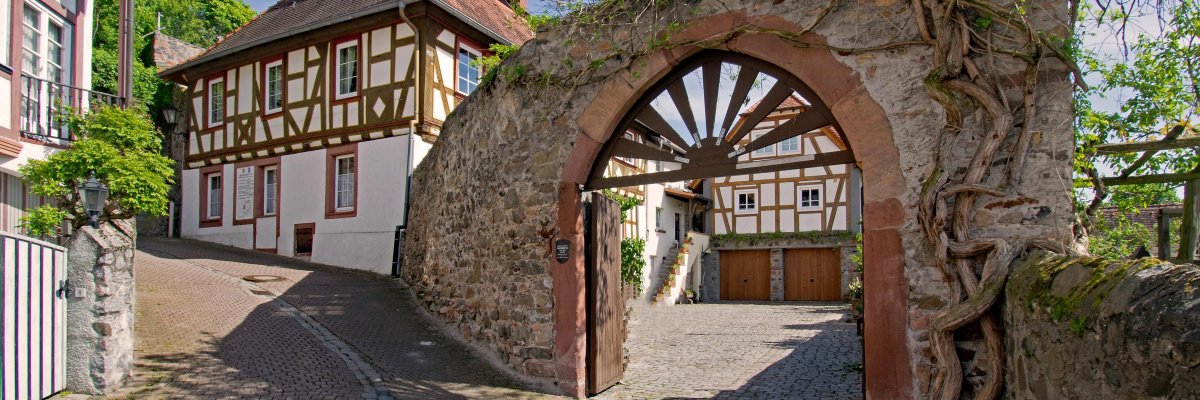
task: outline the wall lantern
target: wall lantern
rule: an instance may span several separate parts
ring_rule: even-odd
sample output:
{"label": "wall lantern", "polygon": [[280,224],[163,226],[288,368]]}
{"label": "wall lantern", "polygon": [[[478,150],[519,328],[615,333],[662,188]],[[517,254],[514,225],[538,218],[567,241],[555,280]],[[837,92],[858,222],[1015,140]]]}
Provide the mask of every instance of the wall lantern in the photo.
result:
{"label": "wall lantern", "polygon": [[170,132],[167,132],[173,134],[177,125],[178,120],[180,111],[173,103],[168,103],[165,108],[162,109],[162,115],[165,122]]}
{"label": "wall lantern", "polygon": [[104,207],[109,190],[107,186],[97,180],[94,171],[89,173],[88,180],[79,185],[78,189],[82,196],[85,210],[88,215],[92,228],[98,228],[99,222],[99,217]]}

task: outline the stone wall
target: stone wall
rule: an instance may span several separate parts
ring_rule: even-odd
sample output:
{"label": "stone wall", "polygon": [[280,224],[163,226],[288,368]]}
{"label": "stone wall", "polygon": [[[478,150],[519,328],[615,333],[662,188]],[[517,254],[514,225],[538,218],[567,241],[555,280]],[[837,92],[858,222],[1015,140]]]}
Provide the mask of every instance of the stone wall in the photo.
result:
{"label": "stone wall", "polygon": [[[748,55],[779,66],[807,83],[837,118],[863,171],[866,320],[865,348],[868,398],[922,398],[930,389],[933,364],[927,333],[929,316],[946,306],[952,292],[916,217],[921,188],[933,169],[938,135],[946,123],[944,111],[929,97],[923,84],[934,55],[925,45],[898,46],[879,51],[834,51],[826,47],[865,48],[918,37],[908,1],[841,2],[825,15],[825,2],[704,1],[667,3],[653,13],[661,19],[618,16],[600,25],[549,27],[500,66],[500,79],[477,90],[448,117],[437,144],[416,172],[403,275],[427,309],[458,327],[465,339],[488,346],[521,374],[555,381],[564,392],[578,397],[585,378],[586,320],[580,185],[619,121],[640,95],[682,60],[704,51],[725,51]],[[1072,93],[1066,66],[1053,58],[1040,62],[1034,134],[1021,172],[1001,197],[984,196],[974,204],[972,238],[1042,239],[1070,242],[1073,211],[1070,194],[1073,141],[1071,122]],[[950,177],[957,180],[989,125],[982,110],[967,108],[962,130],[946,141]],[[1038,0],[1024,4],[1025,18],[1039,31],[1059,37],[1068,36],[1066,3]],[[1025,64],[997,57],[993,78],[1011,104],[1020,104]],[[1001,151],[986,183],[999,186],[1006,174],[1008,150]],[[553,260],[553,241],[568,239],[572,255],[565,264]],[[810,32],[789,37],[771,32],[799,32],[819,15],[825,18]],[[1020,129],[1013,128],[1000,148],[1013,149]],[[985,353],[964,359],[969,370]],[[961,344],[968,349],[979,339],[965,338]]]}
{"label": "stone wall", "polygon": [[[68,267],[67,274],[72,290],[67,305],[67,360],[66,381],[68,390],[79,393],[106,394],[121,387],[132,371],[134,351],[135,285],[133,265],[136,233],[133,221],[122,220],[102,225],[98,230],[88,227],[80,228],[68,242]],[[77,298],[80,288],[83,296]]]}
{"label": "stone wall", "polygon": [[1071,398],[1115,399],[1167,398],[1176,399],[1200,398],[1200,269],[1193,265],[1176,266],[1153,259],[1134,261],[1113,261],[1094,258],[1058,256],[1036,251],[1017,263],[1006,289],[1004,320],[1006,333],[1008,397],[1012,399],[1048,399]]}

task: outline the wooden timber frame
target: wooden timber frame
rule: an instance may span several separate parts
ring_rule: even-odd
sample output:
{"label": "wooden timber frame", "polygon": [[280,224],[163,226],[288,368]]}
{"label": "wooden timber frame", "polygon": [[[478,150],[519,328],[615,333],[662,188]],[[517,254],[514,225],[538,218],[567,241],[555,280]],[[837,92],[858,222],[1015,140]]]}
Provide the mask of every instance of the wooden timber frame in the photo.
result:
{"label": "wooden timber frame", "polygon": [[[604,146],[592,167],[585,190],[604,189],[723,176],[731,176],[843,164],[851,164],[856,162],[847,140],[828,108],[810,88],[790,73],[772,64],[749,56],[709,49],[699,53],[680,63],[676,68],[643,94],[617,126],[617,131]],[[740,158],[757,149],[825,127],[831,127],[847,146],[845,150],[760,161],[747,161]],[[744,146],[737,144],[786,99],[797,94],[812,105],[809,109],[796,115]],[[680,169],[652,172],[615,177],[605,176],[606,167],[614,157],[680,163]],[[716,125],[717,107],[723,70],[727,66],[738,66],[738,72],[720,128]],[[700,73],[703,97],[705,129],[700,128],[683,78],[696,72]],[[674,129],[652,103],[666,92],[689,132],[682,134]],[[752,111],[739,113],[754,87],[761,83],[760,74],[774,78],[775,82]],[[631,130],[644,131],[661,145],[654,146],[625,139],[624,132]]]}
{"label": "wooden timber frame", "polygon": [[[1096,146],[1094,155],[1109,155],[1133,153],[1144,153],[1119,176],[1094,179],[1076,179],[1075,187],[1086,187],[1094,185],[1098,187],[1162,183],[1184,183],[1184,204],[1181,212],[1164,209],[1157,219],[1158,228],[1157,232],[1158,258],[1183,263],[1195,263],[1197,247],[1200,242],[1200,165],[1187,172],[1130,176],[1132,171],[1143,165],[1158,151],[1200,147],[1200,136],[1179,137],[1187,127],[1181,124],[1173,127],[1163,140],[1106,144]],[[1170,257],[1170,233],[1169,224],[1171,219],[1181,215],[1182,219],[1180,247],[1176,257]]]}

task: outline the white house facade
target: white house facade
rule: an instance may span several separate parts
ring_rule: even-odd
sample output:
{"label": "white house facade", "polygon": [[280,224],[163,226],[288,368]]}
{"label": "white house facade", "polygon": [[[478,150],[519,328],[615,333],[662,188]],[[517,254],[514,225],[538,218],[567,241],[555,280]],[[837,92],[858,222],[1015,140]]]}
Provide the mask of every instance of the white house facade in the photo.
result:
{"label": "white house facade", "polygon": [[[314,0],[275,6],[198,57],[160,73],[185,86],[189,132],[181,186],[181,232],[184,237],[310,259],[314,262],[381,273],[395,272],[399,234],[406,222],[406,203],[411,173],[435,142],[442,122],[458,103],[476,89],[484,72],[473,60],[483,57],[491,43],[521,43],[532,35],[505,4],[489,1],[487,9],[454,7],[454,2],[409,2],[400,14],[396,2]],[[489,12],[509,19],[502,25]]]}

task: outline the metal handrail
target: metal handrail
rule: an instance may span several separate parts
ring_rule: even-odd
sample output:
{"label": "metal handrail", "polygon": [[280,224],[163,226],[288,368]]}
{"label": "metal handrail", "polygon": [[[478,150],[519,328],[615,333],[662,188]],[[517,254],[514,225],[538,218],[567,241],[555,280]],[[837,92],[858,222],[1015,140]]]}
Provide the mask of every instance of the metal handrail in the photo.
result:
{"label": "metal handrail", "polygon": [[21,100],[20,115],[21,119],[20,130],[23,137],[43,141],[54,140],[68,142],[73,139],[73,134],[55,120],[55,113],[65,107],[70,107],[75,112],[86,112],[87,107],[102,104],[114,106],[124,106],[124,101],[118,96],[55,82],[22,73]]}

